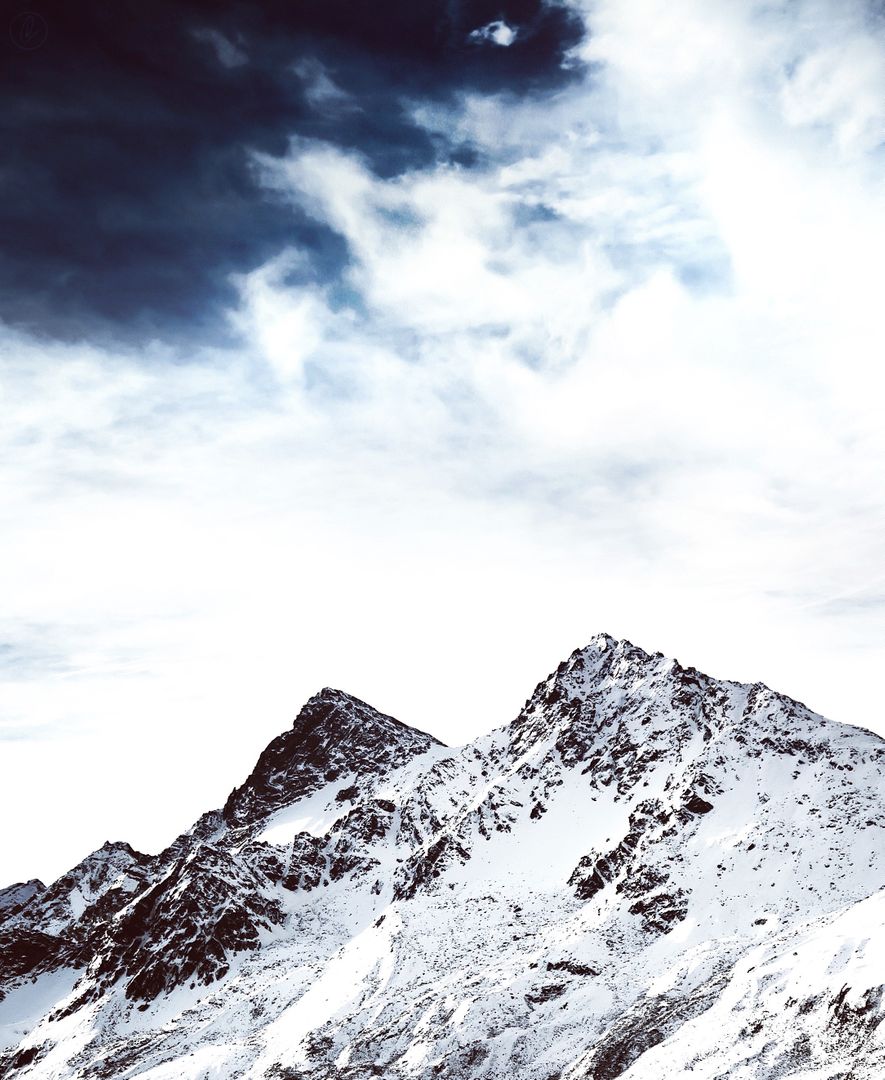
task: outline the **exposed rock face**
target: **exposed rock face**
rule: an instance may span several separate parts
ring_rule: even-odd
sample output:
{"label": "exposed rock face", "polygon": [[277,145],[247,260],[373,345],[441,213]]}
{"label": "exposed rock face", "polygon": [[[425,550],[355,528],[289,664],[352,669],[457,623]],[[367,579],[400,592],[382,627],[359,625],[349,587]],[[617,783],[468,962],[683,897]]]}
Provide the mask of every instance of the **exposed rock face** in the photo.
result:
{"label": "exposed rock face", "polygon": [[33,881],[0,891],[0,1031],[8,1034],[0,1074],[40,1078],[249,1076],[325,1080],[362,1077],[670,1080],[673,1076],[878,1080],[885,1072],[883,1012],[885,901],[885,743],[874,734],[834,724],[767,688],[720,681],[602,634],[539,684],[514,722],[460,749],[450,749],[339,691],[325,690],[307,702],[291,728],[268,746],[245,782],[158,856],[143,856],[124,844],[108,844],[49,887]]}
{"label": "exposed rock face", "polygon": [[[222,811],[224,821],[231,826],[248,826],[264,819],[275,811],[317,791],[328,783],[352,772],[365,776],[387,773],[438,743],[431,737],[378,712],[362,701],[334,689],[326,688],[307,702],[289,730],[273,740],[263,752],[247,780],[231,793]],[[339,792],[341,798],[353,800],[360,790],[356,785]]]}
{"label": "exposed rock face", "polygon": [[273,895],[271,880],[255,865],[258,860],[237,859],[232,853],[202,843],[172,868],[170,872],[124,907],[109,927],[96,962],[88,972],[94,981],[87,994],[89,998],[124,977],[126,997],[144,1003],[187,983],[207,985],[228,973],[230,955],[260,946],[259,931],[283,923],[283,907]]}

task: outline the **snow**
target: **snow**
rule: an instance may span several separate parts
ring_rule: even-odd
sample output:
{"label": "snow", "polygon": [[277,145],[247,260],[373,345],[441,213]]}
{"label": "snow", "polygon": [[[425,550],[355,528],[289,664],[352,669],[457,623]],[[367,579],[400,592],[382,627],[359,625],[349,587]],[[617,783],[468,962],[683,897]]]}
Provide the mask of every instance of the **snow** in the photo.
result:
{"label": "snow", "polygon": [[390,928],[378,934],[371,926],[361,931],[333,956],[319,976],[299,1000],[268,1027],[265,1037],[265,1051],[259,1065],[266,1059],[268,1068],[273,1062],[290,1055],[292,1047],[296,1047],[312,1030],[343,1011],[354,1002],[363,990],[363,983],[372,971],[376,971],[382,983],[389,973]]}
{"label": "snow", "polygon": [[[840,998],[848,1008],[863,1009],[867,1003],[869,987],[881,986],[885,971],[885,937],[881,934],[885,918],[885,892],[881,891],[828,917],[810,922],[804,929],[785,931],[774,943],[758,946],[747,954],[735,968],[726,992],[722,993],[708,1013],[684,1025],[672,1037],[646,1053],[636,1065],[624,1074],[624,1080],[667,1080],[684,1070],[700,1080],[710,1080],[723,1075],[756,1077],[777,1060],[779,1050],[797,1042],[797,1004],[811,1020],[802,1026],[813,1039],[816,1035],[826,1047],[826,1064],[817,1064],[790,1075],[820,1078],[842,1074],[855,1063],[852,1049],[840,1052],[837,1038],[827,1038],[833,1031],[832,1003]],[[753,1011],[765,1021],[753,1038],[740,1038],[740,1031],[747,1028],[748,1002],[763,1000],[766,1007]],[[881,1075],[881,1071],[856,1074],[871,1077]],[[878,1002],[878,1022],[882,1021],[882,1002]]]}
{"label": "snow", "polygon": [[70,891],[68,898],[70,908],[74,918],[79,918],[83,913],[87,907],[87,903],[82,891],[80,888],[75,888]]}
{"label": "snow", "polygon": [[33,981],[25,981],[10,991],[0,1003],[0,1048],[4,1049],[18,1045],[22,1040],[36,1025],[44,1014],[58,1002],[69,994],[80,972],[69,969],[62,969],[40,975]]}
{"label": "snow", "polygon": [[257,841],[280,845],[288,845],[298,833],[305,832],[313,836],[322,836],[352,808],[349,802],[339,803],[335,801],[335,793],[352,785],[356,779],[356,773],[351,773],[323,787],[311,795],[279,811],[268,819],[264,827],[256,836]]}

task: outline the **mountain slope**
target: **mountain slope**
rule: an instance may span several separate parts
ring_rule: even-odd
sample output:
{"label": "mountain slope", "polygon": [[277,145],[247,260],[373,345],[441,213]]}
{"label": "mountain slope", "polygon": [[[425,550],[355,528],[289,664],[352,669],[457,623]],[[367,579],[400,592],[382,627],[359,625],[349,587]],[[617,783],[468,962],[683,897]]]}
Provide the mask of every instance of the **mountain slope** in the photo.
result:
{"label": "mountain slope", "polygon": [[0,1012],[7,1075],[37,1077],[389,1077],[662,1078],[666,1076],[864,1078],[882,1076],[882,967],[885,741],[868,732],[835,724],[763,686],[720,681],[602,634],[539,684],[514,722],[462,748],[451,749],[338,691],[326,690],[308,702],[291,728],[268,746],[243,785],[160,855],[148,858],[115,845],[104,874],[88,860],[47,890],[38,888],[0,924],[0,950],[11,942]]}

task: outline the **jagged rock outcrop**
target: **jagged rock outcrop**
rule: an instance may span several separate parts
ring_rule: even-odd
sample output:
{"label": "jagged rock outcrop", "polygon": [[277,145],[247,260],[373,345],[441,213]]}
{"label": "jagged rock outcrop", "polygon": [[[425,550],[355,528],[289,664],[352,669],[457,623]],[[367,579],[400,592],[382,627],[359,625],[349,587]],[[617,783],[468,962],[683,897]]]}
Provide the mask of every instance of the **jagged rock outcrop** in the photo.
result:
{"label": "jagged rock outcrop", "polygon": [[38,895],[44,891],[46,887],[40,879],[31,879],[29,882],[16,883],[0,891],[0,923],[13,916]]}
{"label": "jagged rock outcrop", "polygon": [[[263,752],[246,781],[231,793],[222,811],[224,822],[231,826],[243,826],[259,821],[341,777],[355,775],[365,777],[394,769],[439,743],[430,736],[407,726],[349,695],[326,687],[306,703],[295,720],[291,729],[273,740]],[[359,786],[351,785],[349,789],[356,796]]]}

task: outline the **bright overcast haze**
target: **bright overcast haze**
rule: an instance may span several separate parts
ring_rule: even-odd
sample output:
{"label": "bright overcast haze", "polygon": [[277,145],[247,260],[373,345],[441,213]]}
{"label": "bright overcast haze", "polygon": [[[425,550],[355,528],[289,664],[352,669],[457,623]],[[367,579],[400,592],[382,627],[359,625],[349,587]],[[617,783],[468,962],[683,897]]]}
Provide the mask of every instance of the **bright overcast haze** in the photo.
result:
{"label": "bright overcast haze", "polygon": [[881,10],[858,0],[667,0],[363,5],[332,1],[246,7],[99,5],[47,14],[48,38],[38,49],[5,48],[4,68],[18,95],[7,116],[2,285],[2,608],[0,614],[2,881],[54,877],[109,838],[155,852],[225,796],[314,691],[331,684],[453,744],[511,720],[539,678],[601,630],[719,676],[767,683],[832,718],[885,732],[881,685],[885,621],[885,315],[885,27]]}

